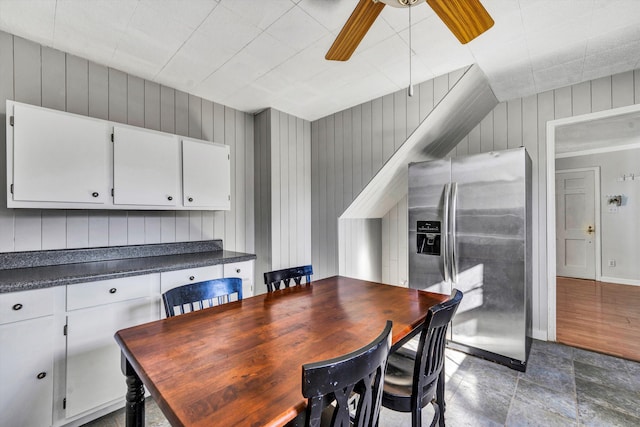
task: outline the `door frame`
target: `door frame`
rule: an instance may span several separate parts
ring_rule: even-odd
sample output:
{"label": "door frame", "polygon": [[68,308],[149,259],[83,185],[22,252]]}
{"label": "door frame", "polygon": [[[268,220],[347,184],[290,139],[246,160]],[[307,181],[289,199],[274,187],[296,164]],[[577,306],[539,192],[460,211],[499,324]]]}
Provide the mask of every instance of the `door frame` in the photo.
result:
{"label": "door frame", "polygon": [[[624,114],[640,113],[640,104],[627,106],[560,119],[548,121],[546,125],[546,211],[546,244],[547,248],[546,270],[547,292],[547,340],[556,342],[556,247],[555,243],[556,233],[555,217],[556,213],[555,200],[555,161],[556,157],[574,156],[579,153],[590,154],[628,149],[630,146],[620,146],[609,149],[602,149],[577,152],[557,156],[555,150],[556,128],[562,126],[612,117]],[[544,267],[539,270],[542,275]],[[538,262],[543,263],[542,258]]]}
{"label": "door frame", "polygon": [[[565,173],[594,171],[594,225],[596,230],[594,234],[595,242],[594,263],[595,261],[595,280],[600,282],[602,277],[601,270],[602,263],[601,250],[601,241],[600,232],[601,222],[600,177],[600,167],[586,167],[584,168],[577,168],[556,170],[556,178],[558,173]],[[576,153],[576,157],[581,154]],[[554,229],[555,225],[555,219],[554,222]],[[555,193],[554,195],[554,201],[555,199]]]}

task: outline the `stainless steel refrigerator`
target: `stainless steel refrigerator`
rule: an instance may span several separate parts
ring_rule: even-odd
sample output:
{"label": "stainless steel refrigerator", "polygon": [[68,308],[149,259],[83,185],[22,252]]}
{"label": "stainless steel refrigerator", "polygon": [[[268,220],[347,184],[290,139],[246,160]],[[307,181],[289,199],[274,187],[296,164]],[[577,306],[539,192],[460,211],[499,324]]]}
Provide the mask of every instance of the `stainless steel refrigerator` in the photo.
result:
{"label": "stainless steel refrigerator", "polygon": [[508,366],[521,371],[525,370],[531,339],[531,294],[532,290],[531,245],[531,161],[525,149],[520,148],[447,159],[409,164],[408,220],[409,224],[409,287],[444,293],[456,288],[464,292],[464,296],[450,329],[449,346]]}

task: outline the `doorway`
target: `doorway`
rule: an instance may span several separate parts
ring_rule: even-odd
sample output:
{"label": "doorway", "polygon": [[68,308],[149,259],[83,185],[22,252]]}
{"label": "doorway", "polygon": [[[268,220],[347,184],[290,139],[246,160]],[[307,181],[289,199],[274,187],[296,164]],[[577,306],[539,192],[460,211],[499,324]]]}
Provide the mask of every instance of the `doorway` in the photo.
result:
{"label": "doorway", "polygon": [[[640,126],[634,125],[640,122],[640,104],[593,113],[547,121],[546,156],[546,265],[542,264],[540,273],[546,275],[547,307],[547,340],[556,341],[557,311],[556,266],[557,262],[555,241],[557,237],[556,228],[556,159],[586,155],[591,155],[639,148],[638,138],[640,134]],[[611,278],[608,274],[602,275],[606,267],[601,262],[596,262],[596,280],[636,285],[640,284],[638,280]],[[598,243],[596,239],[596,259],[601,260]],[[595,233],[599,233],[598,219],[596,219]],[[609,272],[611,263],[615,263],[615,259],[606,265]],[[602,196],[596,195],[596,204]],[[596,210],[597,218],[601,210]],[[588,166],[572,166],[568,167],[590,167]],[[609,182],[616,177],[609,177]],[[596,184],[596,190],[600,189]],[[542,258],[539,262],[544,263]]]}

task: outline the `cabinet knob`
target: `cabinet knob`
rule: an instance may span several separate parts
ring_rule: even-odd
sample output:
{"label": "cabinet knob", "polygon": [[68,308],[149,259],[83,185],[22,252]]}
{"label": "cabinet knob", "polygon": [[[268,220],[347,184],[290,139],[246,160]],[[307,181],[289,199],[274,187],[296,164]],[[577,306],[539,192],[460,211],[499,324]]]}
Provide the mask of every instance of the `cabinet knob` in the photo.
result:
{"label": "cabinet knob", "polygon": [[47,372],[41,372],[37,375],[37,379],[39,379],[40,380],[45,378],[47,374],[45,373]]}
{"label": "cabinet knob", "polygon": [[190,276],[189,279],[191,281],[192,281],[196,278],[194,276]]}
{"label": "cabinet knob", "polygon": [[16,311],[21,309],[23,308],[23,304],[19,303],[13,305],[12,309]]}
{"label": "cabinet knob", "polygon": [[110,290],[109,288],[109,293],[111,294],[115,294],[117,292],[117,288],[111,288]]}
{"label": "cabinet knob", "polygon": [[96,198],[99,196],[99,193],[97,192],[93,192],[92,195],[95,199]]}
{"label": "cabinet knob", "polygon": [[173,198],[172,196],[168,196],[167,198],[170,202],[171,200],[172,202]]}
{"label": "cabinet knob", "polygon": [[236,268],[236,273],[240,273],[241,271],[241,270],[239,267],[237,270]]}
{"label": "cabinet knob", "polygon": [[189,197],[188,200],[189,202],[193,202],[193,198],[191,197]]}

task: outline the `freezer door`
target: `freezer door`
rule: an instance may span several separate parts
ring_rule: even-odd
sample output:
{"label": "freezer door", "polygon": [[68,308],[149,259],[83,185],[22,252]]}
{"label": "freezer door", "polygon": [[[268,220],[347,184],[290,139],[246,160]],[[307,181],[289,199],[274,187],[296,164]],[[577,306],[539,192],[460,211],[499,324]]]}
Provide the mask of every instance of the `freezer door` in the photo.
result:
{"label": "freezer door", "polygon": [[408,193],[408,224],[409,234],[408,238],[409,254],[409,288],[420,289],[449,294],[452,286],[446,281],[445,272],[446,232],[446,221],[443,215],[446,190],[450,182],[451,169],[449,160],[428,161],[409,164],[408,177],[409,186]]}
{"label": "freezer door", "polygon": [[455,262],[453,286],[465,293],[452,325],[452,341],[525,362],[526,328],[525,282],[526,230],[525,171],[524,148],[497,152],[480,154],[452,160],[452,182],[457,188],[456,208],[452,242]]}

